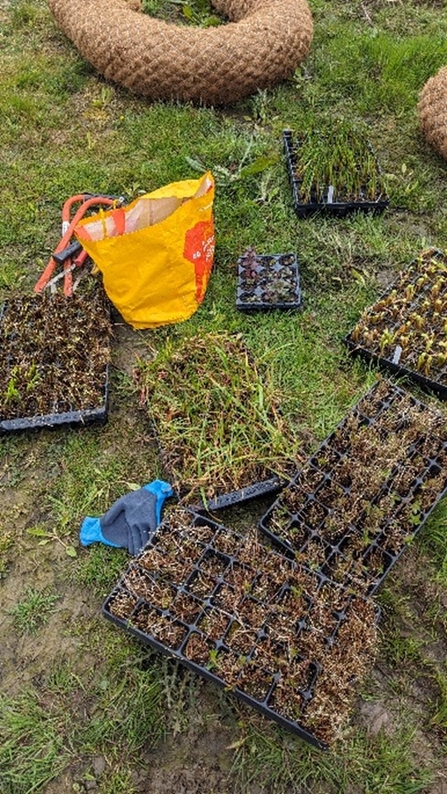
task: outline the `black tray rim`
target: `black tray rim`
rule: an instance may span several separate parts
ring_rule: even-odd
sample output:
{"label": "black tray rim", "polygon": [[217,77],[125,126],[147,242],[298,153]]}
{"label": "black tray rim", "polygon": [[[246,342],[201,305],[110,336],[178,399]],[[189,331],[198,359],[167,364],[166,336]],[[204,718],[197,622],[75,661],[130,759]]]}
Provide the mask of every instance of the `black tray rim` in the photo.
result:
{"label": "black tray rim", "polygon": [[[287,168],[292,189],[294,209],[299,218],[305,218],[320,212],[324,212],[335,216],[342,217],[348,214],[355,212],[373,213],[378,214],[384,212],[389,205],[390,201],[388,196],[372,201],[332,202],[311,202],[305,203],[300,199],[300,195],[298,181],[295,176],[292,165],[293,154],[292,150],[293,142],[293,132],[289,129],[285,129],[282,134],[287,164]],[[378,172],[381,173],[380,165],[377,161]]]}

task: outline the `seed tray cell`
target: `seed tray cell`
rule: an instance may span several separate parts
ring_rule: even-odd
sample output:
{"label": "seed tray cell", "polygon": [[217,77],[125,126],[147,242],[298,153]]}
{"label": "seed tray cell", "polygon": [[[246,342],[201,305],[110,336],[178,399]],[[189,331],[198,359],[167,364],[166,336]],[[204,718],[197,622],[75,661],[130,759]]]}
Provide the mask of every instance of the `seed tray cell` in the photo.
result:
{"label": "seed tray cell", "polygon": [[[261,519],[259,528],[283,552],[298,559],[301,563],[366,595],[374,594],[408,544],[417,534],[436,505],[447,491],[447,422],[442,414],[422,403],[400,388],[385,381],[379,381],[351,410],[333,432],[321,445]],[[314,482],[315,491],[309,495],[309,485]]]}
{"label": "seed tray cell", "polygon": [[432,392],[442,399],[447,399],[447,369],[446,326],[445,321],[447,305],[447,257],[438,249],[430,249],[419,255],[406,270],[402,271],[397,278],[373,305],[364,311],[356,326],[348,333],[344,340],[351,354],[416,383],[425,391]]}
{"label": "seed tray cell", "polygon": [[[344,217],[355,212],[371,213],[378,214],[383,212],[389,204],[389,198],[378,192],[376,200],[369,200],[360,195],[358,200],[342,201],[333,200],[333,186],[327,186],[323,193],[323,199],[319,200],[315,194],[308,203],[302,196],[301,189],[302,180],[297,175],[297,167],[299,144],[293,142],[293,133],[289,130],[283,130],[283,140],[288,173],[292,190],[294,209],[299,218],[305,218],[318,212],[324,212],[339,217]],[[381,170],[377,163],[377,172],[380,177]]]}
{"label": "seed tray cell", "polygon": [[[377,611],[373,602],[348,592],[319,573],[310,570],[265,545],[255,528],[242,536],[205,517],[183,511],[177,516],[174,511],[161,526],[145,549],[129,566],[103,606],[104,616],[155,649],[176,659],[193,671],[234,693],[238,698],[317,747],[325,748],[333,741],[353,702],[352,679],[364,675],[372,661],[376,633]],[[203,550],[199,558],[190,551],[199,547]],[[185,578],[180,582],[180,566],[184,566]],[[360,643],[355,650],[352,640],[354,634]],[[152,566],[148,561],[152,555],[156,561]],[[224,537],[228,543],[222,551]],[[326,680],[330,687],[320,686]]]}
{"label": "seed tray cell", "polygon": [[302,296],[300,287],[299,268],[295,253],[260,255],[250,249],[238,259],[237,288],[236,306],[238,310],[248,312],[276,309],[288,310],[300,308],[302,303]]}
{"label": "seed tray cell", "polygon": [[98,288],[84,296],[84,300],[78,294],[68,299],[58,293],[53,296],[29,296],[12,299],[4,303],[0,311],[0,435],[44,428],[71,427],[106,423],[108,412],[110,337],[110,308],[104,294]]}

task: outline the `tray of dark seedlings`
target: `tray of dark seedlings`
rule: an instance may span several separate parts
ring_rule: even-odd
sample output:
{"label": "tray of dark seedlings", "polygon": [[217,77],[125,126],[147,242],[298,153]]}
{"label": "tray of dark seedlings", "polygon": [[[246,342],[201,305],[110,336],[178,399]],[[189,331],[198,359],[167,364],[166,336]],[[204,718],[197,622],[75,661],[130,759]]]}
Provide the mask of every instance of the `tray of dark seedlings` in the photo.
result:
{"label": "tray of dark seedlings", "polygon": [[253,247],[249,247],[241,256],[238,261],[237,286],[236,306],[238,310],[248,312],[276,309],[288,310],[300,308],[302,303],[297,256],[293,253],[261,255],[257,253]]}
{"label": "tray of dark seedlings", "polygon": [[283,141],[288,172],[292,190],[294,208],[299,218],[303,218],[321,211],[341,217],[356,211],[372,213],[382,213],[389,204],[389,200],[379,164],[364,130],[354,127],[345,121],[333,120],[318,127],[311,125],[304,131],[295,135],[289,130],[283,130]]}
{"label": "tray of dark seedlings", "polygon": [[14,297],[3,304],[0,316],[0,433],[10,433],[44,427],[74,426],[105,422],[107,418],[108,388],[108,368],[111,332],[109,303],[101,287],[95,284],[82,291],[78,290],[70,299],[60,293]]}
{"label": "tray of dark seedlings", "polygon": [[357,404],[308,461],[261,519],[259,528],[285,552],[334,581],[365,595],[374,594],[409,543],[416,535],[447,489],[447,423],[440,413],[414,398],[408,393],[384,380],[378,382]]}
{"label": "tray of dark seedlings", "polygon": [[388,370],[408,378],[426,390],[434,393],[442,399],[447,399],[447,259],[444,253],[436,249],[430,249],[421,253],[397,278],[375,303],[364,311],[356,325],[344,339],[351,353]]}
{"label": "tray of dark seedlings", "polygon": [[104,603],[103,613],[106,618],[157,650],[177,660],[194,672],[230,691],[238,698],[315,746],[325,749],[334,741],[350,713],[355,695],[354,681],[363,677],[372,664],[376,642],[377,608],[373,601],[348,592],[319,573],[311,571],[267,546],[256,529],[241,535],[211,520],[177,507],[168,516],[140,555],[132,561],[119,582]]}

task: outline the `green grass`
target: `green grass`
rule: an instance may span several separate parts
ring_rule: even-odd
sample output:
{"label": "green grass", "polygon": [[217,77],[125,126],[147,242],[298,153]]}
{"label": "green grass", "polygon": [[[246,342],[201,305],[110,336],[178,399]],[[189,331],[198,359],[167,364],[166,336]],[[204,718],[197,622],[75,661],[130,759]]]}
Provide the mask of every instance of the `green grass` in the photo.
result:
{"label": "green grass", "polygon": [[270,786],[267,790],[278,793],[287,790],[299,781],[300,793],[307,794],[323,791],[332,794],[348,794],[354,782],[361,780],[362,790],[371,794],[415,794],[424,790],[430,782],[430,776],[411,756],[411,745],[415,729],[411,727],[403,729],[395,736],[395,742],[391,743],[383,733],[372,739],[360,733],[345,742],[342,754],[329,756],[304,748],[300,751],[289,743],[286,737],[249,727],[241,747],[237,750],[234,765],[244,791],[253,783]]}
{"label": "green grass", "polygon": [[60,773],[68,763],[71,754],[67,746],[68,713],[64,710],[48,709],[43,708],[36,692],[27,692],[13,700],[2,694],[0,701],[2,712],[2,719],[0,729],[1,746],[0,755],[0,769],[4,794],[29,794],[33,791],[42,790],[43,786]]}
{"label": "green grass", "polygon": [[[119,495],[162,474],[162,466],[146,411],[140,411],[132,369],[148,373],[156,355],[165,360],[187,340],[240,334],[266,384],[266,416],[273,400],[279,402],[283,444],[301,459],[311,452],[375,380],[375,372],[348,359],[342,338],[395,275],[428,245],[443,247],[447,232],[445,208],[445,163],[429,149],[419,133],[416,110],[418,95],[427,78],[447,61],[447,13],[439,4],[403,2],[391,5],[377,2],[311,0],[316,32],[309,56],[289,81],[224,110],[145,101],[100,78],[56,27],[44,0],[16,0],[0,7],[1,84],[0,89],[0,167],[2,178],[0,300],[31,290],[59,238],[61,206],[67,197],[82,190],[135,195],[210,169],[216,177],[216,261],[203,305],[189,321],[164,329],[129,335],[125,344],[136,345],[139,358],[125,348],[118,330],[114,342],[109,423],[103,428],[32,433],[0,440],[0,587],[15,606],[7,620],[0,658],[6,672],[0,690],[0,788],[7,794],[78,790],[95,781],[99,794],[131,794],[152,785],[154,769],[165,768],[167,794],[190,765],[207,788],[218,767],[220,791],[313,794],[427,794],[439,771],[447,738],[447,676],[445,667],[447,570],[446,509],[442,502],[389,578],[380,596],[382,638],[377,668],[362,687],[358,706],[341,742],[328,755],[316,751],[193,676],[142,648],[100,617],[101,604],[129,560],[125,552],[101,547],[81,548],[77,536],[83,515],[101,515]],[[340,220],[318,216],[299,223],[294,213],[282,149],[282,129],[302,130],[329,118],[344,118],[365,128],[382,168],[390,196],[390,209],[380,217],[359,215]],[[305,303],[302,312],[246,316],[235,311],[236,258],[252,244],[260,254],[297,251]],[[174,4],[148,0],[145,11],[195,24],[207,24],[213,14],[204,2]],[[201,385],[216,376],[216,359],[202,357],[203,379],[198,374],[183,410],[191,419],[201,415]],[[366,703],[386,704],[390,723],[375,734],[360,715]],[[224,399],[242,401],[240,381]],[[280,446],[271,446],[269,463],[275,465]],[[45,644],[54,628],[58,642]],[[98,756],[105,760],[103,772],[98,773]],[[208,751],[200,756],[201,736]],[[212,755],[219,740],[225,749]]]}
{"label": "green grass", "polygon": [[190,498],[200,492],[205,498],[240,488],[273,475],[287,473],[296,457],[293,432],[281,418],[278,399],[271,379],[258,369],[251,353],[239,335],[202,333],[197,337],[185,338],[181,344],[174,345],[168,340],[154,361],[141,364],[139,383],[144,389],[148,412],[154,424],[161,448],[166,474],[178,491]]}
{"label": "green grass", "polygon": [[13,618],[17,631],[24,633],[35,634],[39,628],[47,623],[54,609],[59,597],[57,594],[37,590],[33,588],[26,588],[24,598],[12,607],[9,611]]}

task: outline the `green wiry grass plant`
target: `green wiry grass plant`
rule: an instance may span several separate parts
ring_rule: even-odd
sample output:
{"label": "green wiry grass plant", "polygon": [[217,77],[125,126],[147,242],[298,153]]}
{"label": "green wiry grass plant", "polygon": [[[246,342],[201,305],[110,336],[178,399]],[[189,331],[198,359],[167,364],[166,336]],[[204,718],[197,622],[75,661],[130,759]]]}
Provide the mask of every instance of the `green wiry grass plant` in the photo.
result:
{"label": "green wiry grass plant", "polygon": [[10,613],[13,617],[17,630],[21,633],[35,634],[40,627],[47,623],[53,611],[59,597],[57,594],[43,591],[39,591],[31,587],[26,589],[23,599],[10,609]]}
{"label": "green wiry grass plant", "polygon": [[330,200],[335,202],[364,201],[376,201],[380,198],[385,198],[385,190],[374,154],[367,138],[365,129],[360,125],[356,127],[341,119],[334,119],[312,126],[299,135],[296,150],[296,176],[300,183],[300,197],[303,203],[329,201],[329,190],[331,194]]}
{"label": "green wiry grass plant", "polygon": [[240,335],[221,334],[200,335],[176,345],[168,342],[153,362],[140,362],[140,383],[147,401],[147,407],[158,437],[167,474],[173,481],[176,488],[184,494],[201,493],[209,498],[219,492],[234,490],[277,473],[285,474],[293,459],[293,438],[290,428],[281,416],[279,404],[271,383],[262,376]]}
{"label": "green wiry grass plant", "polygon": [[1,716],[0,721],[0,778],[2,782],[2,791],[6,794],[30,794],[34,791],[39,791],[65,768],[71,756],[67,741],[67,723],[66,714],[55,709],[46,710],[42,705],[38,696],[34,691],[28,691],[14,701],[2,693],[0,697]]}

